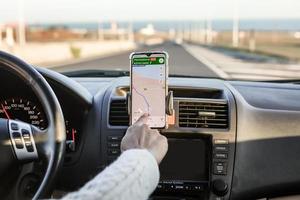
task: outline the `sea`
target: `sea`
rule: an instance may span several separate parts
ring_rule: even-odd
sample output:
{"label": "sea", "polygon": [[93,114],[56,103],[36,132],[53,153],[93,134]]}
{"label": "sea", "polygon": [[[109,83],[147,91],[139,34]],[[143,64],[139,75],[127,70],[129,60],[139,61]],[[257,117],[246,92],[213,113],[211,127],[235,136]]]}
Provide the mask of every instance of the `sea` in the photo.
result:
{"label": "sea", "polygon": [[[149,24],[152,24],[155,29],[159,31],[168,31],[172,29],[174,30],[191,29],[191,28],[204,29],[210,24],[213,30],[218,31],[228,31],[232,30],[233,24],[233,20],[219,20],[214,20],[209,21],[205,20],[193,20],[177,21],[173,20],[147,21],[136,21],[132,22],[124,21],[114,22],[121,28],[127,28],[132,27],[133,31],[137,31],[145,27]],[[258,19],[252,20],[243,19],[239,21],[239,29],[247,31],[247,30],[264,31],[300,31],[300,19]],[[54,28],[61,27],[69,29],[73,29],[96,30],[100,27],[103,29],[109,29],[113,21],[107,21],[102,23],[92,22],[88,22],[56,23],[41,23],[29,24],[29,27],[36,28]]]}

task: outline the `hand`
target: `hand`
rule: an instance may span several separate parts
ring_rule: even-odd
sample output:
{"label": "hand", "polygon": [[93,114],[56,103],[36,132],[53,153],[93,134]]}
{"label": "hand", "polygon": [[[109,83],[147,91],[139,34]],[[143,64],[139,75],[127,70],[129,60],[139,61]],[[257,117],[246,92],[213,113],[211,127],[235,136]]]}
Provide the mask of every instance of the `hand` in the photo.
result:
{"label": "hand", "polygon": [[144,114],[144,115],[140,117],[138,121],[128,128],[126,133],[122,140],[121,145],[121,150],[124,151],[130,149],[138,148],[141,149],[146,149],[154,156],[158,163],[159,164],[162,160],[166,154],[168,149],[168,145],[167,138],[159,133],[158,130],[152,129],[151,130],[147,124],[146,125],[148,118],[149,114]]}

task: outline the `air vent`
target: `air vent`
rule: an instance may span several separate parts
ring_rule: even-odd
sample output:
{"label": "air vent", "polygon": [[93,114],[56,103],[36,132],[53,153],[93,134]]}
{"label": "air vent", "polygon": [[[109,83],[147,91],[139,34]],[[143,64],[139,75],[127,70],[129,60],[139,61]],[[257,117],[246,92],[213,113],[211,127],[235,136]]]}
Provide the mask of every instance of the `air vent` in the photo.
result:
{"label": "air vent", "polygon": [[221,102],[199,101],[180,101],[179,104],[179,126],[181,127],[200,128],[205,128],[224,129],[228,128],[228,107],[227,102]]}
{"label": "air vent", "polygon": [[127,104],[125,98],[123,101],[123,99],[121,100],[112,100],[110,104],[109,119],[109,124],[113,126],[128,126],[129,124],[129,118],[127,110]]}

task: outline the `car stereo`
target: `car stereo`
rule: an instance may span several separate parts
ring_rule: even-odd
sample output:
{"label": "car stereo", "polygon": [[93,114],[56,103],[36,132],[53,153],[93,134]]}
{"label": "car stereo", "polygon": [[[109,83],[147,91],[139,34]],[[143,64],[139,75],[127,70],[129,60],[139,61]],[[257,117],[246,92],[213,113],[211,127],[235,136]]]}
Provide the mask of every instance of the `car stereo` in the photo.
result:
{"label": "car stereo", "polygon": [[[181,197],[189,197],[189,199],[229,199],[232,176],[235,144],[230,134],[226,133],[200,134],[188,133],[170,133],[162,133],[168,138],[169,150],[159,166],[160,170],[160,181],[155,191],[152,196],[152,199],[173,198],[181,199]],[[120,154],[120,143],[123,136],[112,135],[107,136],[107,164],[108,164],[115,160]]]}
{"label": "car stereo", "polygon": [[174,193],[179,194],[199,195],[203,195],[209,186],[211,159],[211,143],[212,145],[211,137],[207,136],[206,137],[190,138],[168,138],[169,148],[167,154],[163,160],[160,165],[160,181],[156,191],[156,193],[162,194],[163,193],[170,194]]}

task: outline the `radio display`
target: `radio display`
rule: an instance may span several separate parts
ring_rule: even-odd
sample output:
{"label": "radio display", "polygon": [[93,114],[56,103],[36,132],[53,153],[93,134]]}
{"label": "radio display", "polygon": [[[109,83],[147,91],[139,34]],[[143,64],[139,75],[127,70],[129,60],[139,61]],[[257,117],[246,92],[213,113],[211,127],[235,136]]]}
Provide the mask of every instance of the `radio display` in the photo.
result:
{"label": "radio display", "polygon": [[208,143],[209,140],[205,139],[184,139],[168,138],[169,147],[168,152],[166,156],[163,160],[160,165],[161,181],[209,181],[209,154],[210,150]]}

